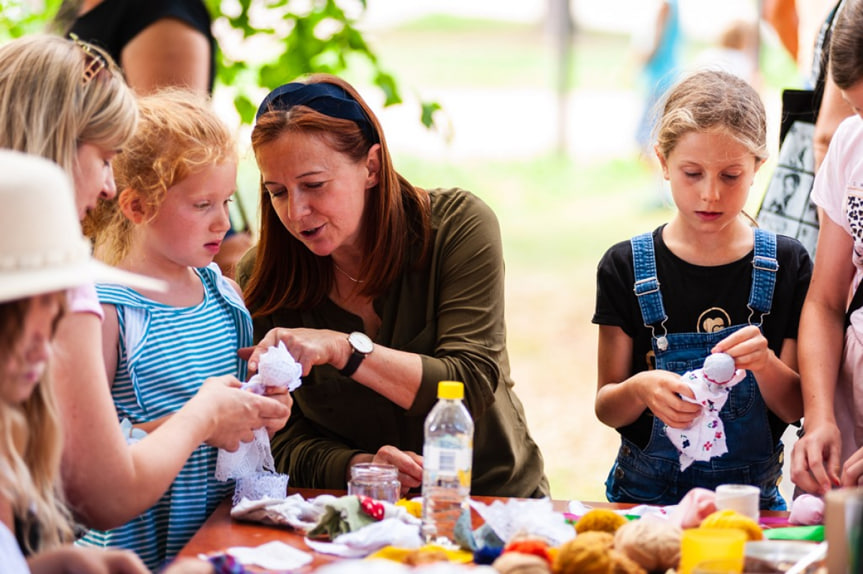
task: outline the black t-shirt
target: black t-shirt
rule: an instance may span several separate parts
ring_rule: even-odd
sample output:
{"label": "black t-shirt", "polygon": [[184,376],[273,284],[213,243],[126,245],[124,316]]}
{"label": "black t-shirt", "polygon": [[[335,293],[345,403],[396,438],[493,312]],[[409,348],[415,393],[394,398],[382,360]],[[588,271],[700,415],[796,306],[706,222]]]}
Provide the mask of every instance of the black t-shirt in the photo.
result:
{"label": "black t-shirt", "polygon": [[[665,325],[669,333],[710,332],[730,326],[749,323],[750,310],[747,306],[752,282],[752,251],[740,260],[723,265],[707,267],[690,264],[672,253],[662,239],[662,225],[653,232],[653,237],[657,271],[663,303],[668,320]],[[633,291],[634,275],[631,243],[627,240],[614,245],[604,254],[598,266],[597,277],[596,307],[592,322],[601,325],[618,326],[633,339],[633,351],[630,370],[632,374],[654,368],[650,329],[644,326],[637,299]],[[763,318],[762,330],[770,348],[779,356],[784,339],[796,339],[799,319],[812,271],[812,263],[807,251],[797,240],[777,234],[777,259],[779,265],[770,313]],[[649,437],[652,414],[646,411],[636,422],[617,430],[637,444],[644,445]],[[775,442],[779,439],[787,426],[770,411],[770,420]]]}
{"label": "black t-shirt", "polygon": [[75,20],[70,30],[82,40],[96,45],[106,50],[120,66],[122,49],[138,34],[156,21],[166,18],[175,18],[189,25],[204,34],[210,43],[211,56],[209,75],[209,91],[212,92],[215,67],[215,41],[211,31],[211,16],[202,0],[105,0]]}

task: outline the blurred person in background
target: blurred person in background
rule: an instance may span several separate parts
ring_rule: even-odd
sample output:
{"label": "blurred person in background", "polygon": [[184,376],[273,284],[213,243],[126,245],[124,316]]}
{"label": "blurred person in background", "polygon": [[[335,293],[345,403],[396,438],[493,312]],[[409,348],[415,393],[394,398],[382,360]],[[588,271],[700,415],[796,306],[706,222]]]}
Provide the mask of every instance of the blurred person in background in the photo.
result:
{"label": "blurred person in background", "polygon": [[[203,0],[64,0],[55,20],[56,25],[64,34],[71,33],[82,39],[105,49],[120,66],[130,87],[140,95],[150,94],[163,87],[172,86],[184,87],[205,94],[211,94],[214,86],[216,41],[211,30],[211,17]],[[243,221],[243,229],[238,230],[232,225],[215,259],[225,276],[233,278],[237,261],[252,244],[252,237],[247,228],[247,222]],[[245,218],[245,212],[240,205],[240,212]]]}
{"label": "blurred person in background", "polygon": [[782,45],[797,64],[804,76],[804,87],[823,90],[823,95],[818,109],[814,141],[815,165],[816,171],[822,162],[832,136],[841,121],[853,114],[853,110],[842,98],[838,88],[832,80],[828,66],[830,25],[843,2],[834,0],[763,0],[762,16],[775,32]]}
{"label": "blurred person in background", "polygon": [[654,177],[656,188],[655,196],[652,203],[662,206],[670,205],[671,200],[653,150],[653,131],[657,118],[657,106],[662,97],[675,80],[681,64],[681,51],[684,39],[680,21],[678,0],[651,0],[651,17],[634,33],[633,40],[635,57],[639,67],[638,87],[642,97],[642,109],[635,136],[641,158],[648,164]]}
{"label": "blurred person in background", "polygon": [[735,75],[757,88],[760,83],[757,62],[757,46],[758,38],[755,24],[746,20],[736,19],[726,24],[720,33],[715,46],[711,46],[700,53],[694,61],[694,68],[700,68],[719,69]]}
{"label": "blurred person in background", "polygon": [[[764,228],[795,237],[802,241],[814,258],[816,252],[821,214],[812,202],[811,195],[814,177],[820,167],[835,131],[843,120],[853,114],[853,109],[843,98],[833,79],[829,59],[832,28],[845,4],[844,0],[832,0],[832,5],[813,40],[800,37],[798,46],[811,45],[814,51],[811,60],[811,73],[804,89],[791,88],[783,91],[778,162],[756,216],[758,224]],[[770,0],[764,7],[763,15],[775,28],[786,49],[793,55],[794,45],[790,38],[788,11],[794,11],[803,6],[817,3],[797,3],[787,0]],[[777,181],[783,178],[787,169],[798,171],[800,184],[793,190],[794,199],[789,202],[800,207],[794,213],[774,208],[781,203],[790,203],[775,197],[779,190],[785,188]]]}

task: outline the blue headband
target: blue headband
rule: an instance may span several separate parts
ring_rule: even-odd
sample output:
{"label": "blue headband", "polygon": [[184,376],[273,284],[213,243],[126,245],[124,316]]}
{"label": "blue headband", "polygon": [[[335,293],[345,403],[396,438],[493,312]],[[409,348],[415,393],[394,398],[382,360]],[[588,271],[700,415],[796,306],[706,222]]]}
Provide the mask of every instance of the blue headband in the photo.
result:
{"label": "blue headband", "polygon": [[331,117],[353,121],[358,125],[365,136],[372,144],[380,142],[373,125],[358,102],[344,89],[336,85],[328,83],[306,83],[293,82],[281,86],[270,92],[260,105],[256,114],[256,120],[265,112],[281,110],[286,111],[297,105],[304,105],[318,112]]}

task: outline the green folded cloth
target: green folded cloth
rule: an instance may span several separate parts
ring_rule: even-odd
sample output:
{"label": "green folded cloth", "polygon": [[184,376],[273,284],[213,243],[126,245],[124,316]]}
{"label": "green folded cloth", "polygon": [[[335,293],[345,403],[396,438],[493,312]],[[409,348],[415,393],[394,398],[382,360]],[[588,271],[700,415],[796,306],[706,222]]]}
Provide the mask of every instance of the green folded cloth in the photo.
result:
{"label": "green folded cloth", "polygon": [[764,530],[764,535],[766,539],[773,540],[801,540],[821,542],[824,540],[824,525],[816,525],[812,526],[800,526],[776,528],[768,529]]}
{"label": "green folded cloth", "polygon": [[306,533],[308,537],[314,539],[333,539],[342,534],[355,531],[377,521],[362,510],[357,496],[349,495],[338,498],[331,503],[326,505],[324,514],[315,526]]}

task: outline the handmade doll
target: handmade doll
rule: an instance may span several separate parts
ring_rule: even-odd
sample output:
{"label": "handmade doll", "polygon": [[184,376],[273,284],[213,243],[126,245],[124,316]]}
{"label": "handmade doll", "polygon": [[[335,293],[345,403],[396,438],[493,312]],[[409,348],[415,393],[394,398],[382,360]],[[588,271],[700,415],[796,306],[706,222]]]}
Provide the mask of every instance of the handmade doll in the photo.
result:
{"label": "handmade doll", "polygon": [[[267,428],[262,427],[254,431],[254,440],[240,444],[237,450],[230,452],[223,449],[219,450],[215,472],[215,477],[222,481],[237,479],[234,496],[235,504],[244,497],[254,500],[265,498],[283,498],[287,485],[288,475],[275,472]],[[248,381],[242,385],[243,389],[259,394],[264,394],[267,387],[286,387],[290,393],[301,386],[302,366],[296,362],[287,350],[283,342],[279,342],[278,346],[273,346],[261,356],[258,372]]]}
{"label": "handmade doll", "polygon": [[735,369],[734,358],[724,353],[713,353],[704,360],[703,368],[692,371],[688,371],[681,376],[694,392],[695,399],[683,396],[684,400],[701,405],[702,411],[687,428],[681,429],[666,427],[667,435],[680,453],[681,472],[695,461],[706,461],[714,457],[720,456],[728,452],[723,424],[719,414],[726,402],[731,389],[745,377],[745,370]]}

